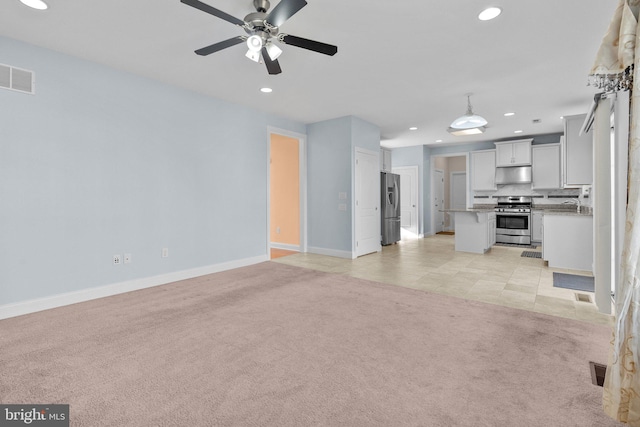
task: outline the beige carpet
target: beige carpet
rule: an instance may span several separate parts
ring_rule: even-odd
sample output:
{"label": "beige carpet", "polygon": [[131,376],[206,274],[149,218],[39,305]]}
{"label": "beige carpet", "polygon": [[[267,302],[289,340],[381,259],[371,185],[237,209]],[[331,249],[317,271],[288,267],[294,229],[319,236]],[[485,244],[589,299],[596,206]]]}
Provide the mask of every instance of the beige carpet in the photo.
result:
{"label": "beige carpet", "polygon": [[202,426],[225,425],[250,426],[564,426],[615,426],[601,411],[601,388],[591,384],[588,361],[606,362],[610,332],[608,328],[560,318],[268,262],[254,266],[11,319],[0,321],[0,403],[70,403],[71,426]]}

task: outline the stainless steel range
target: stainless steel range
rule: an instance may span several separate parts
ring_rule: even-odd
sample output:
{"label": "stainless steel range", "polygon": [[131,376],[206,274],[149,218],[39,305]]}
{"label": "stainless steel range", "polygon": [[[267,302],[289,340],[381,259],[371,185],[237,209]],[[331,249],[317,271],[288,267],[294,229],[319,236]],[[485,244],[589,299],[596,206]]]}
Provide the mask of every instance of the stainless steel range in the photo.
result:
{"label": "stainless steel range", "polygon": [[496,216],[496,242],[518,244],[529,245],[531,242],[531,197],[511,197],[500,197],[495,208]]}

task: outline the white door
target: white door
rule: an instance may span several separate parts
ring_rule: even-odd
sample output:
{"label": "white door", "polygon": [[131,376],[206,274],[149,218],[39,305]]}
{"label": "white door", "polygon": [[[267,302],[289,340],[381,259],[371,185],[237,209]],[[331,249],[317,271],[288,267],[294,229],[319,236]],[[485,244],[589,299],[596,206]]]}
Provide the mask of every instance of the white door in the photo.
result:
{"label": "white door", "polygon": [[419,231],[418,220],[418,166],[410,166],[412,167],[394,168],[393,173],[400,175],[400,182],[401,220],[401,227],[417,235]]}
{"label": "white door", "polygon": [[440,211],[445,208],[444,203],[444,171],[436,169],[434,169],[433,174],[434,185],[433,208],[434,215],[435,221],[435,231],[436,233],[444,231],[444,212]]}
{"label": "white door", "polygon": [[355,251],[357,256],[363,255],[381,250],[381,233],[380,226],[381,221],[379,205],[380,205],[380,188],[379,153],[373,152],[356,147],[355,160],[355,238],[356,246]]}
{"label": "white door", "polygon": [[[466,172],[451,172],[450,185],[450,209],[466,209]],[[451,230],[455,230],[454,214],[450,214],[450,224]]]}

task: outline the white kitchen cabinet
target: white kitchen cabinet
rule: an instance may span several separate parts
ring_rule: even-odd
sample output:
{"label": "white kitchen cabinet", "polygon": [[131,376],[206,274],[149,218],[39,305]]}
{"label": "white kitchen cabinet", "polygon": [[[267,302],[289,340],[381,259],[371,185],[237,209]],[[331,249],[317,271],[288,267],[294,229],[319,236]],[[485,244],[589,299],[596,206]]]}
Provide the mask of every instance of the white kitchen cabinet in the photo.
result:
{"label": "white kitchen cabinet", "polygon": [[496,166],[500,167],[509,166],[531,165],[531,147],[532,139],[520,140],[495,143],[496,147]]}
{"label": "white kitchen cabinet", "polygon": [[381,148],[380,153],[380,168],[382,172],[392,172],[391,150],[383,148]]}
{"label": "white kitchen cabinet", "polygon": [[542,242],[543,236],[543,211],[539,210],[532,210],[532,231],[531,240],[534,242]]}
{"label": "white kitchen cabinet", "polygon": [[472,185],[472,189],[477,191],[496,190],[497,188],[495,182],[496,154],[496,150],[483,150],[471,152],[471,163]]}
{"label": "white kitchen cabinet", "polygon": [[549,267],[588,271],[593,272],[593,217],[588,215],[555,214],[547,212],[543,217],[543,257],[548,263]]}
{"label": "white kitchen cabinet", "polygon": [[488,244],[488,248],[489,248],[496,244],[496,234],[497,222],[495,213],[489,213],[488,215],[488,219],[487,224],[488,222],[487,231],[488,236],[487,238]]}
{"label": "white kitchen cabinet", "polygon": [[455,250],[458,251],[476,253],[484,253],[495,244],[495,236],[496,216],[494,212],[459,211],[455,213]]}
{"label": "white kitchen cabinet", "polygon": [[545,144],[543,145],[537,145],[532,147],[532,189],[557,189],[562,188],[561,169],[561,148],[560,144]]}
{"label": "white kitchen cabinet", "polygon": [[593,139],[592,132],[580,136],[579,132],[586,117],[583,113],[582,115],[564,116],[564,129],[565,133],[562,141],[563,147],[564,177],[564,187],[575,187],[585,185],[592,185],[593,179]]}

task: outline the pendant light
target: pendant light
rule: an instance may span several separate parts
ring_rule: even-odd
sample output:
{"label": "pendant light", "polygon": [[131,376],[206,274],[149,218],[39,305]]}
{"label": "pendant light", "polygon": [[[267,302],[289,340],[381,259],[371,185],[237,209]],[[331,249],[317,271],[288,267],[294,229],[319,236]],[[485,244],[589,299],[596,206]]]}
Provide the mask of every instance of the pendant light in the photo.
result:
{"label": "pendant light", "polygon": [[448,129],[448,132],[455,136],[459,136],[479,134],[483,133],[486,130],[487,120],[481,116],[474,114],[471,106],[470,99],[471,94],[466,94],[468,101],[468,105],[466,114],[457,118],[453,121]]}

